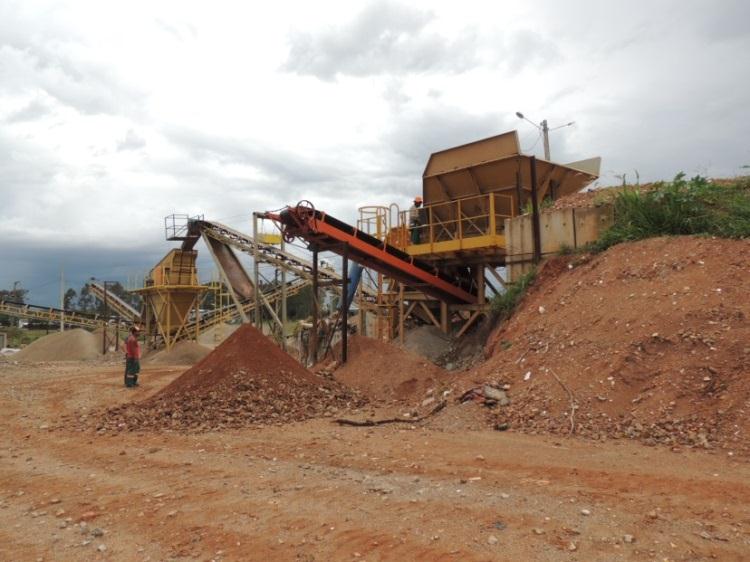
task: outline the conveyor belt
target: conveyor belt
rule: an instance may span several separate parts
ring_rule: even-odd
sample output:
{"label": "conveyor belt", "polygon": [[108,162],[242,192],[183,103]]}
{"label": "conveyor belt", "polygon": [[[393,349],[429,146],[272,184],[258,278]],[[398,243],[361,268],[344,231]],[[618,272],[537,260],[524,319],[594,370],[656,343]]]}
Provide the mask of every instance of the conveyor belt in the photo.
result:
{"label": "conveyor belt", "polygon": [[64,321],[66,325],[95,329],[105,324],[104,318],[98,315],[87,314],[75,311],[58,309],[53,307],[47,307],[21,303],[10,301],[0,301],[0,314],[16,317],[43,321],[57,323]]}
{"label": "conveyor belt", "polygon": [[106,291],[103,285],[96,282],[87,283],[96,298],[103,302],[106,294],[107,304],[113,310],[121,317],[126,320],[132,322],[140,321],[140,312],[121,299],[111,291]]}
{"label": "conveyor belt", "polygon": [[321,249],[341,254],[346,250],[350,259],[360,264],[398,280],[426,294],[446,302],[472,304],[476,302],[476,296],[459,287],[453,280],[425,262],[414,258],[408,254],[325,213],[314,209],[309,202],[303,202],[295,207],[288,207],[278,214],[266,213],[264,217],[273,220],[279,224],[286,239],[290,241],[297,236]]}

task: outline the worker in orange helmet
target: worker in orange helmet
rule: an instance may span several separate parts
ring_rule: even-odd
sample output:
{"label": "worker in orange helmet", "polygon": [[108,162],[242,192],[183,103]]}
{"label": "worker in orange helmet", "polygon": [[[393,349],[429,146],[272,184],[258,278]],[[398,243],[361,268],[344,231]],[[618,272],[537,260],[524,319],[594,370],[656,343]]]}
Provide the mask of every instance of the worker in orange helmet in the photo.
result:
{"label": "worker in orange helmet", "polygon": [[125,386],[129,388],[138,386],[138,376],[140,369],[141,348],[138,338],[140,332],[139,327],[134,325],[130,330],[130,334],[126,340],[125,347],[126,358],[125,375]]}
{"label": "worker in orange helmet", "polygon": [[422,208],[422,197],[418,195],[415,197],[413,205],[409,210],[409,222],[411,243],[416,244],[420,243],[421,233],[421,228],[423,221],[421,206]]}

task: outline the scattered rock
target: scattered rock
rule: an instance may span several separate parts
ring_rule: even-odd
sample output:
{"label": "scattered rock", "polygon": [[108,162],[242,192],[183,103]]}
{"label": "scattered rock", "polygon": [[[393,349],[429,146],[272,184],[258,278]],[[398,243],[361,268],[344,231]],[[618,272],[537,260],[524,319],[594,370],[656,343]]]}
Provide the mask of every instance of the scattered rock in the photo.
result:
{"label": "scattered rock", "polygon": [[492,535],[490,535],[487,540],[487,543],[490,545],[494,545],[498,544],[499,540],[496,536]]}
{"label": "scattered rock", "polygon": [[623,537],[623,541],[628,544],[631,544],[635,542],[635,538],[633,535],[629,534],[625,534]]}
{"label": "scattered rock", "polygon": [[484,396],[487,400],[491,400],[495,402],[501,406],[506,406],[510,404],[510,400],[504,390],[501,390],[485,384],[482,391]]}
{"label": "scattered rock", "polygon": [[586,508],[582,509],[581,508],[580,514],[584,516],[587,516],[591,515],[591,511],[588,509],[584,509]]}

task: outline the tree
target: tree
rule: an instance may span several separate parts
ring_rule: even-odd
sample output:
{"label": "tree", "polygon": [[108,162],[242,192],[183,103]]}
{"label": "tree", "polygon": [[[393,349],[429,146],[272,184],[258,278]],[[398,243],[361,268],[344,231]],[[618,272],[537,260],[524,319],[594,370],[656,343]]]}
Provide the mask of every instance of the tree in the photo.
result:
{"label": "tree", "polygon": [[0,300],[5,300],[20,303],[25,303],[25,297],[28,293],[28,290],[22,288],[20,282],[14,282],[12,289],[8,290],[0,290]]}
{"label": "tree", "polygon": [[96,300],[94,296],[91,292],[88,285],[84,285],[79,292],[79,296],[77,300],[77,306],[79,311],[87,313],[94,313],[96,310]]}
{"label": "tree", "polygon": [[290,319],[297,320],[308,318],[312,313],[312,305],[313,297],[312,286],[306,286],[297,294],[288,298],[287,304],[288,316]]}
{"label": "tree", "polygon": [[64,294],[63,301],[63,308],[66,310],[75,310],[76,306],[76,301],[77,293],[73,288],[69,288]]}
{"label": "tree", "polygon": [[[29,291],[22,288],[20,282],[14,282],[12,289],[8,290],[0,290],[0,301],[7,301],[25,304],[25,297],[28,292]],[[15,319],[4,315],[0,315],[0,324],[8,326],[15,324]]]}

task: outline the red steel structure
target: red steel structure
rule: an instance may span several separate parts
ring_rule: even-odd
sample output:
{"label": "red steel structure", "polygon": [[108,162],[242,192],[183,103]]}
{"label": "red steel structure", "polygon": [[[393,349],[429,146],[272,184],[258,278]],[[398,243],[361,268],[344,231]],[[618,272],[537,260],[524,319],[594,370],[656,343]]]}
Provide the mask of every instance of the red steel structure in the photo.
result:
{"label": "red steel structure", "polygon": [[321,211],[315,209],[309,201],[303,201],[295,206],[290,206],[278,213],[264,213],[262,217],[275,221],[279,226],[286,240],[291,241],[295,238],[301,238],[317,249],[331,251],[340,255],[345,255],[364,266],[389,276],[413,288],[444,302],[455,304],[473,304],[477,302],[477,296],[462,286],[461,280],[452,279],[434,266],[413,257],[403,251]]}

